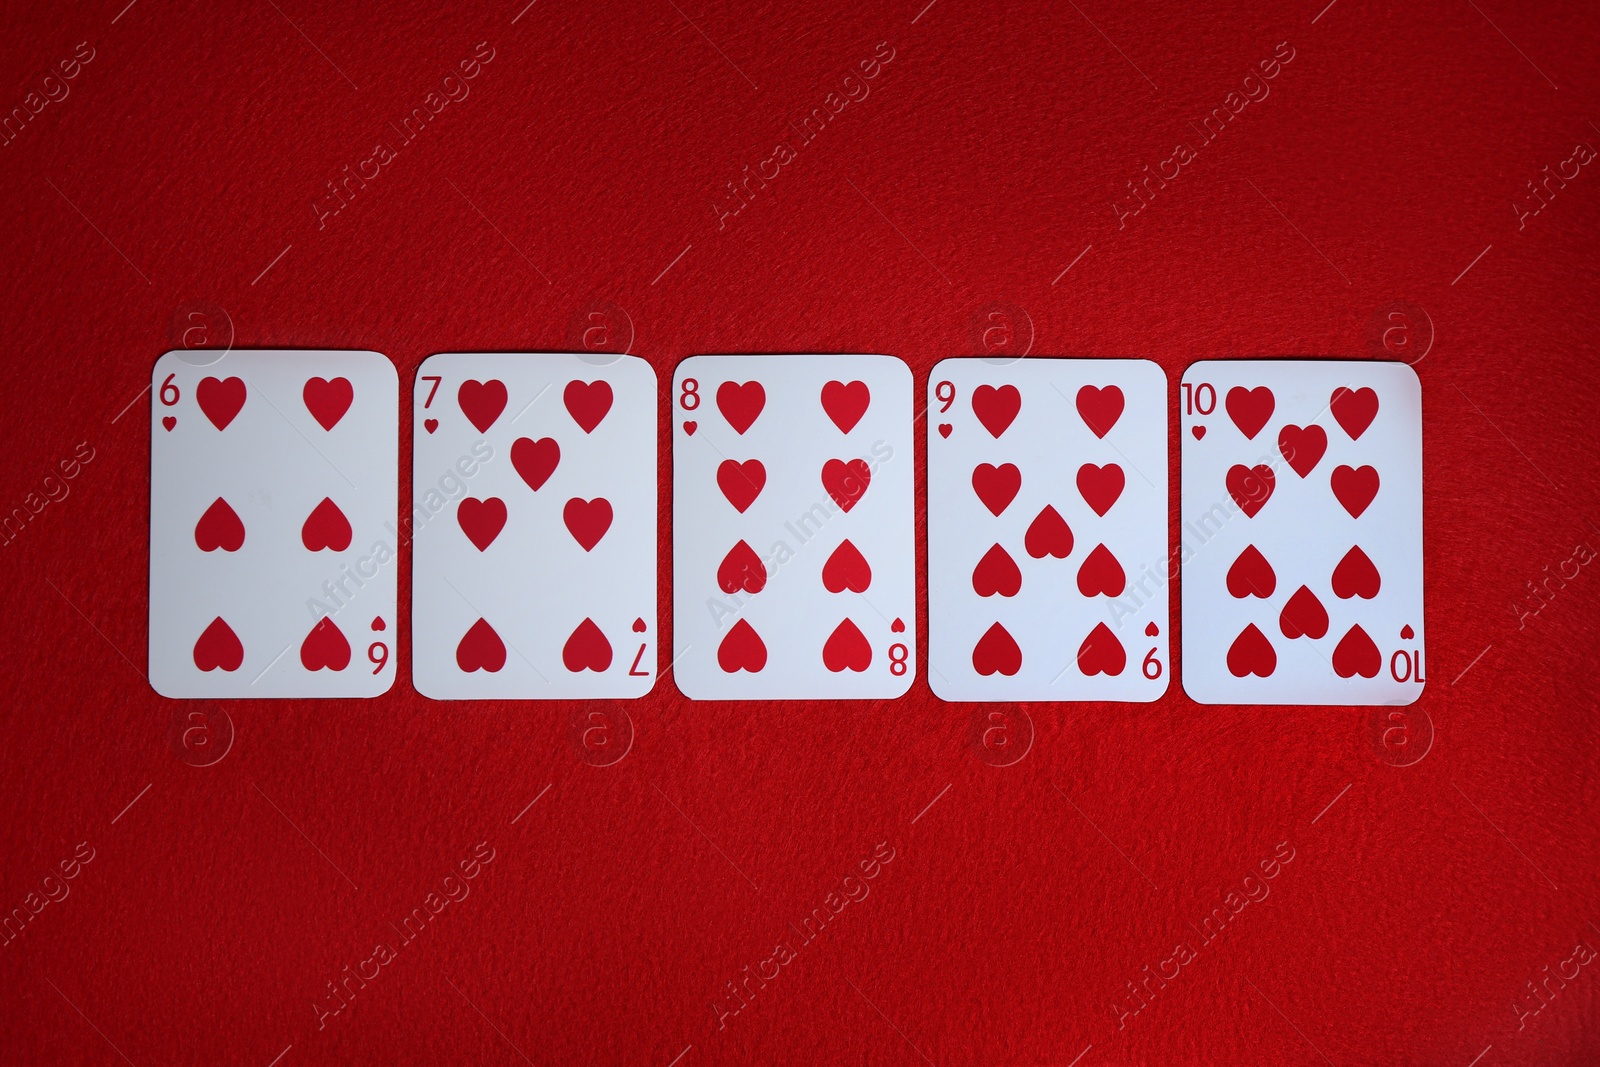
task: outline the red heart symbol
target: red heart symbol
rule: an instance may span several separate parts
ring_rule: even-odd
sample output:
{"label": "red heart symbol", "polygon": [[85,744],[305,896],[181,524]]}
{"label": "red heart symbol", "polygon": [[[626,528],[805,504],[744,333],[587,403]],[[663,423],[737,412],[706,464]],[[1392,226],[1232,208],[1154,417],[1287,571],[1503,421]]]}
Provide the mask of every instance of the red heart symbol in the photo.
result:
{"label": "red heart symbol", "polygon": [[332,499],[325,497],[311,512],[303,524],[301,534],[303,546],[310,551],[319,551],[325,549],[341,552],[349,548],[353,535],[349,521]]}
{"label": "red heart symbol", "polygon": [[1074,542],[1072,533],[1066,522],[1053,506],[1047,505],[1030,524],[1026,531],[1024,541],[1025,549],[1031,557],[1038,559],[1047,556],[1063,559],[1070,555]]}
{"label": "red heart symbol", "polygon": [[848,434],[864,415],[870,403],[870,393],[866,384],[859,380],[846,383],[831,380],[822,387],[821,402],[825,411],[841,432]]}
{"label": "red heart symbol", "polygon": [[458,644],[456,652],[456,661],[460,670],[467,673],[483,670],[493,674],[503,668],[507,657],[505,645],[493,627],[480,617],[466,632]]}
{"label": "red heart symbol", "polygon": [[1153,621],[1148,624],[1144,632],[1147,636],[1154,637],[1159,635],[1160,631],[1158,625]]}
{"label": "red heart symbol", "polygon": [[371,628],[373,631],[380,632],[386,630],[386,625],[382,617],[374,617],[371,624]]}
{"label": "red heart symbol", "polygon": [[508,513],[504,500],[493,497],[481,500],[467,496],[458,506],[457,517],[461,529],[480,552],[484,551],[496,538],[506,524]]}
{"label": "red heart symbol", "polygon": [[1101,388],[1085,385],[1076,394],[1076,406],[1081,418],[1097,438],[1103,438],[1115,425],[1124,409],[1124,396],[1120,388],[1114,385]]}
{"label": "red heart symbol", "polygon": [[1000,544],[996,543],[983,555],[972,574],[972,587],[979,597],[989,597],[997,594],[1006,597],[1014,597],[1021,589],[1021,572],[1014,560]]}
{"label": "red heart symbol", "polygon": [[719,386],[716,396],[717,406],[730,426],[741,435],[751,426],[764,408],[765,392],[760,382],[743,383],[725,382]]}
{"label": "red heart symbol", "polygon": [[1253,517],[1262,509],[1274,491],[1275,475],[1267,465],[1257,465],[1252,469],[1236,463],[1227,473],[1225,483],[1230,496],[1248,517]]}
{"label": "red heart symbol", "polygon": [[217,616],[205,629],[197,640],[193,650],[193,660],[199,671],[208,672],[219,668],[227,672],[236,671],[242,663],[243,648],[236,634],[224,620]]}
{"label": "red heart symbol", "polygon": [[1076,661],[1084,676],[1103,674],[1113,677],[1120,675],[1126,666],[1126,653],[1121,643],[1103,621],[1094,627],[1081,644]]}
{"label": "red heart symbol", "polygon": [[897,617],[891,624],[890,628],[892,633],[903,633],[906,629],[904,621]]}
{"label": "red heart symbol", "polygon": [[1400,637],[1405,640],[1411,640],[1415,636],[1413,628],[1408,624],[1401,629]]}
{"label": "red heart symbol", "polygon": [[1318,463],[1326,451],[1327,439],[1325,431],[1319,426],[1300,427],[1292,425],[1286,425],[1280,429],[1278,437],[1279,450],[1291,467],[1301,478],[1305,478]]}
{"label": "red heart symbol", "polygon": [[1254,439],[1270,418],[1275,406],[1274,398],[1270,389],[1264,386],[1251,390],[1235,386],[1226,393],[1225,406],[1232,421],[1248,439]]}
{"label": "red heart symbol", "polygon": [[829,671],[835,673],[847,670],[860,673],[867,670],[871,663],[872,653],[870,645],[860,629],[847,617],[834,630],[825,643],[823,651],[823,663]]}
{"label": "red heart symbol", "polygon": [[765,485],[766,475],[764,465],[758,460],[752,459],[741,464],[732,460],[724,460],[718,467],[716,480],[725,497],[739,513],[743,514],[759,495]]}
{"label": "red heart symbol", "polygon": [[331,430],[343,417],[353,401],[353,388],[348,378],[338,377],[330,381],[319,377],[312,377],[305,382],[302,393],[305,406],[324,430]]}
{"label": "red heart symbol", "polygon": [[863,459],[846,460],[830,459],[824,464],[821,474],[822,484],[836,504],[847,513],[851,510],[868,489],[871,481],[871,469]]}
{"label": "red heart symbol", "polygon": [[530,489],[537,491],[546,483],[557,467],[560,459],[560,448],[555,439],[546,437],[539,439],[519,438],[513,442],[510,452],[513,467]]}
{"label": "red heart symbol", "polygon": [[1021,394],[1015,386],[1005,385],[998,388],[982,385],[974,390],[971,401],[974,413],[994,438],[1000,437],[1010,425],[1020,410]]}
{"label": "red heart symbol", "polygon": [[692,436],[695,432],[698,424],[697,421],[692,420],[688,420],[683,423],[683,427],[686,433],[687,434]]}
{"label": "red heart symbol", "polygon": [[1103,594],[1112,597],[1121,596],[1127,583],[1123,569],[1104,544],[1099,544],[1087,557],[1077,573],[1077,587],[1085,598]]}
{"label": "red heart symbol", "polygon": [[1206,433],[1206,427],[1202,425],[1195,425],[1191,427],[1191,432],[1195,439],[1199,440],[1203,439]]}
{"label": "red heart symbol", "polygon": [[767,660],[767,650],[760,637],[747,621],[740,619],[733,626],[719,645],[717,657],[719,667],[726,673],[733,673],[741,669],[755,674],[763,669]]}
{"label": "red heart symbol", "polygon": [[1337,421],[1352,439],[1358,439],[1370,425],[1378,412],[1379,398],[1373,389],[1364,387],[1353,391],[1346,387],[1338,387],[1331,395],[1330,406]]}
{"label": "red heart symbol", "polygon": [[1247,546],[1230,567],[1226,576],[1226,586],[1231,596],[1241,599],[1252,596],[1263,599],[1272,596],[1276,586],[1276,575],[1270,564],[1252,543]]}
{"label": "red heart symbol", "polygon": [[948,439],[954,427],[949,423],[940,423],[938,426],[938,432],[942,438]]}
{"label": "red heart symbol", "polygon": [[223,499],[219,497],[206,510],[195,527],[194,536],[197,545],[202,551],[210,552],[220,548],[228,552],[238,551],[244,542],[245,530],[242,522],[232,507]]}
{"label": "red heart symbol", "polygon": [[599,673],[609,669],[612,661],[612,648],[602,631],[591,619],[585,618],[569,637],[563,647],[562,656],[563,664],[569,672],[577,673],[586,669]]}
{"label": "red heart symbol", "polygon": [[642,617],[638,617],[632,625],[633,632],[642,633],[647,630],[647,625]]}
{"label": "red heart symbol", "polygon": [[980,499],[992,514],[998,517],[1009,505],[1021,488],[1021,473],[1016,465],[1009,463],[996,466],[985,463],[975,467],[972,476],[972,485]]}
{"label": "red heart symbol", "polygon": [[1022,662],[1021,650],[1004,626],[997,621],[982,636],[974,648],[972,655],[973,667],[979,675],[987,677],[998,673],[1007,677],[1015,676],[1020,669]]}
{"label": "red heart symbol", "polygon": [[864,593],[870,586],[872,576],[870,567],[866,559],[850,540],[846,538],[832,553],[822,568],[822,580],[825,588],[832,593],[847,591]]}
{"label": "red heart symbol", "polygon": [[303,666],[310,671],[329,669],[336,672],[346,669],[351,661],[351,650],[348,641],[332,619],[325,616],[314,625],[302,642],[300,650],[300,658]]}
{"label": "red heart symbol", "polygon": [[1280,614],[1280,630],[1286,638],[1294,639],[1304,636],[1319,640],[1327,634],[1329,618],[1321,602],[1309,588],[1302,584],[1286,603]]}
{"label": "red heart symbol", "polygon": [[437,430],[439,423],[437,419],[433,418],[425,419],[424,426],[427,433],[432,434]]}
{"label": "red heart symbol", "polygon": [[587,433],[592,433],[609,411],[613,402],[613,392],[608,382],[601,380],[590,383],[575,380],[568,383],[563,394],[564,404],[576,423]]}
{"label": "red heart symbol", "polygon": [[1375,678],[1382,666],[1382,656],[1371,638],[1360,626],[1353,626],[1341,639],[1335,649],[1332,659],[1334,670],[1342,679],[1359,675],[1365,678]]}
{"label": "red heart symbol", "polygon": [[497,379],[484,382],[466,380],[460,385],[457,395],[458,404],[470,422],[482,433],[486,433],[498,418],[506,405],[508,397],[505,385]]}
{"label": "red heart symbol", "polygon": [[222,380],[208,376],[200,382],[196,390],[196,399],[203,412],[219,431],[226,429],[241,409],[246,399],[246,385],[239,377],[232,377]]}
{"label": "red heart symbol", "polygon": [[1375,468],[1368,466],[1357,468],[1342,465],[1335,468],[1331,478],[1331,486],[1335,496],[1353,518],[1359,518],[1375,497],[1379,487],[1379,476]]}
{"label": "red heart symbol", "polygon": [[586,501],[579,498],[572,498],[566,504],[562,513],[565,524],[577,542],[587,551],[592,550],[608,530],[613,518],[613,510],[608,500],[601,498]]}
{"label": "red heart symbol", "polygon": [[733,594],[742,589],[751,594],[760,592],[765,586],[768,576],[764,563],[744,540],[740,540],[727,554],[717,570],[718,585],[724,593]]}
{"label": "red heart symbol", "polygon": [[167,416],[162,418],[162,424],[165,430],[169,432],[173,430],[176,424],[176,418],[172,416]]}
{"label": "red heart symbol", "polygon": [[510,446],[510,464],[536,494],[555,472],[555,466],[562,461],[562,446],[555,444],[555,437],[542,437],[537,440],[526,437],[518,437]]}
{"label": "red heart symbol", "polygon": [[1276,654],[1270,642],[1254,624],[1249,624],[1234,640],[1227,654],[1227,666],[1233,676],[1242,678],[1252,674],[1264,678],[1272,675],[1276,666]]}
{"label": "red heart symbol", "polygon": [[1085,464],[1079,468],[1076,479],[1077,486],[1082,497],[1099,516],[1103,517],[1118,499],[1125,486],[1125,476],[1119,465],[1112,463],[1102,467],[1091,464]]}
{"label": "red heart symbol", "polygon": [[1381,586],[1380,574],[1370,559],[1359,546],[1354,546],[1342,558],[1331,575],[1331,585],[1335,595],[1341,599],[1349,599],[1358,596],[1369,601],[1377,595]]}

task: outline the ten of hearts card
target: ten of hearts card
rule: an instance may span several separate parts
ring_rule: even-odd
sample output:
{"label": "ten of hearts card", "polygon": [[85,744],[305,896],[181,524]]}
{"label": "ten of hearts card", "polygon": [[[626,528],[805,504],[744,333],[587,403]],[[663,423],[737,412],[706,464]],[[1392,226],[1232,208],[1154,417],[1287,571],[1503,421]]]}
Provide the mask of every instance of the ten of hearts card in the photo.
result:
{"label": "ten of hearts card", "polygon": [[1415,370],[1401,362],[1302,360],[1201,361],[1187,368],[1181,385],[1182,480],[1181,529],[1184,690],[1201,703],[1345,705],[1404,705],[1416,700],[1424,687],[1421,389]]}

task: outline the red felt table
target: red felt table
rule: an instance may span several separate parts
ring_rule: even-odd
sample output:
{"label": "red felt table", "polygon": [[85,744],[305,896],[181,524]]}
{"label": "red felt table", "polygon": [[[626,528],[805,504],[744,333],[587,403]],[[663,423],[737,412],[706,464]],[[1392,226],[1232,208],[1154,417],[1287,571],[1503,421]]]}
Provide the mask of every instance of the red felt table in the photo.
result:
{"label": "red felt table", "polygon": [[[1600,1057],[1597,698],[1596,327],[1600,176],[1576,145],[1597,146],[1596,9],[1580,3],[1088,3],[735,4],[690,0],[602,6],[547,0],[449,5],[97,0],[0,12],[0,236],[4,514],[26,513],[2,546],[6,742],[0,749],[0,1063],[890,1063],[1578,1064]],[[409,615],[401,609],[399,682],[380,700],[187,704],[158,698],[146,684],[148,376],[158,354],[183,346],[375,348],[409,378],[431,352],[631,347],[661,375],[695,352],[885,352],[907,360],[921,389],[938,358],[989,353],[1155,358],[1173,380],[1194,359],[1301,355],[1414,360],[1424,386],[1428,688],[1410,709],[1197,706],[1175,682],[1156,704],[942,704],[919,677],[907,698],[881,703],[689,703],[667,677],[632,704],[433,703],[409,686]],[[668,464],[662,459],[661,624],[670,626]]]}

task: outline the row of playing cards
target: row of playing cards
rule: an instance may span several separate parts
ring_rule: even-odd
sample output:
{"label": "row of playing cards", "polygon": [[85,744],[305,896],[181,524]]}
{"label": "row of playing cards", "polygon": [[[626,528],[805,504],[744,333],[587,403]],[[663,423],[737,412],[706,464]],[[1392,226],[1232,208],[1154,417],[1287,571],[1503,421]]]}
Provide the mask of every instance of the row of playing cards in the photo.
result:
{"label": "row of playing cards", "polygon": [[[1178,530],[1169,529],[1168,380],[1157,364],[1139,360],[949,358],[934,367],[919,411],[908,366],[887,355],[695,356],[678,364],[671,389],[673,642],[667,667],[691,699],[883,699],[905,694],[918,671],[915,425],[925,418],[927,439],[928,683],[949,701],[1156,700],[1171,679],[1169,585],[1182,574],[1184,690],[1200,703],[1409,704],[1423,689],[1421,407],[1419,379],[1406,364],[1309,360],[1199,362],[1188,367],[1179,390],[1183,480]],[[428,358],[415,376],[412,513],[398,517],[398,379],[390,361],[371,351],[185,351],[164,355],[153,372],[150,683],[169,697],[375,697],[395,679],[397,576],[402,548],[411,553],[413,684],[434,699],[635,698],[650,692],[663,665],[658,639],[658,380],[637,356],[451,353]]]}

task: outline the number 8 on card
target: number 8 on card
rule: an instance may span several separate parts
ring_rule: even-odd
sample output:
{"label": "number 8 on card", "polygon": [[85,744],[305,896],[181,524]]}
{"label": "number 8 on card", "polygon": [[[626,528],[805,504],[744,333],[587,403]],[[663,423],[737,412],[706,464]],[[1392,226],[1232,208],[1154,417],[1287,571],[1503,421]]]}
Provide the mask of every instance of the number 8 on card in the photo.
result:
{"label": "number 8 on card", "polygon": [[800,699],[891,698],[907,692],[916,671],[915,568],[911,375],[904,363],[892,357],[873,355],[692,356],[678,366],[673,386],[674,498],[674,670],[679,688],[692,699]]}

